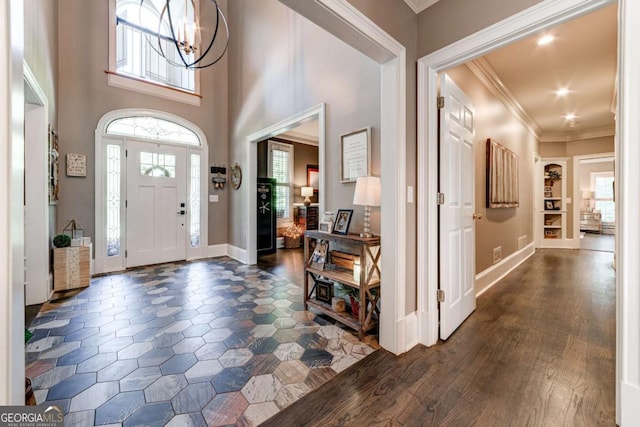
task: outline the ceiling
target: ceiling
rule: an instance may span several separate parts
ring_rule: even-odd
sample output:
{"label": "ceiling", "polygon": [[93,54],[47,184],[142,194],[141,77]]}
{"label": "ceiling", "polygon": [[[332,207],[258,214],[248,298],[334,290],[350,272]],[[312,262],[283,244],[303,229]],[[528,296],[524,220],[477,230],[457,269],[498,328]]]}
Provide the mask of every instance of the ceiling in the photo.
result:
{"label": "ceiling", "polygon": [[279,134],[278,137],[285,139],[293,140],[293,141],[307,144],[312,145],[318,145],[319,131],[318,126],[319,126],[317,118],[316,120],[307,121],[292,129],[286,132]]}
{"label": "ceiling", "polygon": [[[523,117],[542,141],[558,141],[613,134],[614,125],[615,85],[617,69],[617,5],[614,4],[491,53],[473,62],[487,78],[491,79],[498,89],[513,101],[514,108],[520,108]],[[556,38],[551,43],[541,46],[537,44],[540,37],[549,34]],[[566,88],[570,91],[563,98],[554,92],[561,88]],[[575,120],[564,119],[567,114],[576,114]]]}

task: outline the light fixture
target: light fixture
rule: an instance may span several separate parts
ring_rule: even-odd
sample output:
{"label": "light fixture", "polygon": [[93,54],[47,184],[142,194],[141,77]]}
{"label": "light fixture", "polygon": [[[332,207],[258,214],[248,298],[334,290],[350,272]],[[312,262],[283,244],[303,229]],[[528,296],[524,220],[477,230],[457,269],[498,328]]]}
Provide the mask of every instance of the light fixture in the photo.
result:
{"label": "light fixture", "polygon": [[[166,0],[165,4],[160,13],[157,32],[150,31],[145,29],[146,38],[152,48],[171,65],[191,69],[201,69],[213,65],[222,59],[228,48],[229,32],[227,22],[216,0],[204,0],[199,4],[213,9],[202,14],[196,7],[195,0]],[[201,26],[200,16],[215,16],[215,22],[212,27],[206,28]],[[224,46],[219,49],[213,49],[217,40],[220,45],[220,39],[225,36]],[[140,0],[141,11],[146,0]],[[224,26],[224,36],[220,29]],[[207,35],[203,40],[203,33]],[[214,50],[220,53],[214,54]]]}
{"label": "light fixture", "polygon": [[575,120],[577,116],[573,113],[570,113],[564,116],[564,118],[565,120],[570,122]]}
{"label": "light fixture", "polygon": [[540,46],[546,45],[552,42],[556,38],[552,35],[548,34],[543,36],[538,39],[537,44]]}
{"label": "light fixture", "polygon": [[368,176],[364,177],[358,177],[354,194],[353,204],[363,206],[365,210],[364,215],[364,231],[359,235],[362,237],[372,237],[370,226],[370,215],[372,206],[380,206],[381,198],[381,182],[379,177]]}
{"label": "light fixture", "polygon": [[568,95],[569,91],[569,89],[565,87],[559,89],[555,92],[557,96],[562,97]]}
{"label": "light fixture", "polygon": [[304,205],[306,206],[310,206],[311,202],[310,197],[314,195],[313,194],[314,190],[313,187],[301,187],[301,196],[306,198],[304,200]]}

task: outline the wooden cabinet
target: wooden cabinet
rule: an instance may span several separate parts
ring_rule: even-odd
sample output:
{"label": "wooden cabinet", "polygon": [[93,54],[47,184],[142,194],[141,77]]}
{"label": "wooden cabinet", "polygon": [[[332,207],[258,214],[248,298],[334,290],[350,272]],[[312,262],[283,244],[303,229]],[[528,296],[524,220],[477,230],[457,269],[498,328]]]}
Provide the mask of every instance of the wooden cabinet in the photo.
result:
{"label": "wooden cabinet", "polygon": [[318,230],[318,206],[295,206],[295,222],[301,229],[306,230]]}
{"label": "wooden cabinet", "polygon": [[[379,315],[378,303],[380,296],[380,258],[381,254],[380,237],[363,238],[357,235],[342,235],[313,231],[306,231],[304,239],[305,273],[304,288],[305,311],[310,307],[356,330],[361,340],[365,332],[371,330],[376,326]],[[333,309],[330,301],[322,300],[327,297],[326,284],[333,287],[336,283],[352,291],[359,307],[357,317],[347,312],[339,312]],[[339,251],[347,255],[338,263],[331,263],[331,251]],[[318,245],[322,245],[324,255],[324,259],[314,258],[315,250]],[[349,258],[353,259],[355,267],[349,269],[344,260]],[[334,291],[330,290],[328,295],[332,295]]]}

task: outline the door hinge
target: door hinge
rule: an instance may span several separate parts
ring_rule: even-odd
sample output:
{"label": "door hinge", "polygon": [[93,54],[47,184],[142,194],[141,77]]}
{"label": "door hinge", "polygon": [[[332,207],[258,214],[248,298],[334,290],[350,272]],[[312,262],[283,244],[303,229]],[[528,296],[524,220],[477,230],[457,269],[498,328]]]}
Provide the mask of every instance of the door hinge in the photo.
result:
{"label": "door hinge", "polygon": [[125,208],[129,207],[128,206],[128,200],[125,200]]}
{"label": "door hinge", "polygon": [[437,99],[437,108],[439,109],[443,109],[445,105],[445,100],[444,96],[438,96]]}
{"label": "door hinge", "polygon": [[125,157],[128,157],[128,150],[125,150]]}
{"label": "door hinge", "polygon": [[438,303],[442,303],[445,302],[445,294],[444,290],[439,289],[438,291],[437,289],[437,301]]}
{"label": "door hinge", "polygon": [[437,193],[437,204],[440,205],[444,205],[444,193],[439,193],[441,192]]}
{"label": "door hinge", "polygon": [[125,250],[125,258],[129,257],[128,256],[128,252],[129,251]]}

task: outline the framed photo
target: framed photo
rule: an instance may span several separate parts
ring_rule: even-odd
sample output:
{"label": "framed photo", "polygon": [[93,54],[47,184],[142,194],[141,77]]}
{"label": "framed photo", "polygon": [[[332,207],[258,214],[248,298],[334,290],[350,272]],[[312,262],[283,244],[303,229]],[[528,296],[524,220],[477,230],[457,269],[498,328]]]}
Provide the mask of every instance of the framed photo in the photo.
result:
{"label": "framed photo", "polygon": [[341,168],[340,179],[342,183],[355,182],[358,177],[370,175],[371,151],[370,133],[370,128],[368,127],[350,133],[344,134],[340,136],[341,146]]}
{"label": "framed photo", "polygon": [[353,210],[339,209],[337,213],[332,232],[336,234],[344,234],[344,235],[348,234],[348,230],[353,212]]}
{"label": "framed photo", "polygon": [[318,240],[315,246],[314,252],[312,254],[309,260],[309,267],[319,270],[323,270],[327,259],[328,243],[327,241]]}
{"label": "framed photo", "polygon": [[319,170],[318,165],[313,165],[307,164],[307,186],[313,188],[314,193],[319,193]]}
{"label": "framed photo", "polygon": [[514,152],[492,139],[487,139],[486,144],[486,208],[513,208],[519,206],[518,167],[518,157]]}
{"label": "framed photo", "polygon": [[316,282],[316,300],[323,302],[327,304],[331,304],[331,301],[333,297],[333,284],[334,283],[318,279]]}
{"label": "framed photo", "polygon": [[550,200],[545,200],[545,210],[555,210],[555,208],[554,201]]}
{"label": "framed photo", "polygon": [[327,221],[320,221],[318,224],[318,231],[327,233],[331,233],[333,228],[333,222]]}

